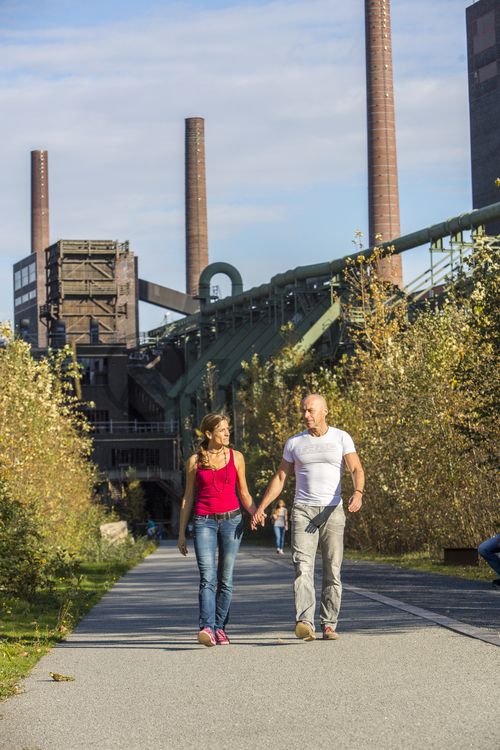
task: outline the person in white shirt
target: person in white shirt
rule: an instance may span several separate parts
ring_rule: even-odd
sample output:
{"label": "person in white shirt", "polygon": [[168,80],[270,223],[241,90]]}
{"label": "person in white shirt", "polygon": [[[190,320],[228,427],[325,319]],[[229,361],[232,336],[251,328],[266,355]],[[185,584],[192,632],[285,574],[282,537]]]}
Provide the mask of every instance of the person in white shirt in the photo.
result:
{"label": "person in white shirt", "polygon": [[253,528],[264,524],[266,519],[265,508],[279,496],[289,475],[294,469],[296,480],[295,496],[291,515],[292,529],[292,557],[295,568],[295,581],[294,585],[296,616],[295,634],[299,638],[309,641],[315,639],[315,621],[316,598],[314,582],[314,569],[316,553],[319,545],[322,553],[323,572],[320,617],[323,639],[334,640],[339,637],[336,630],[340,608],[342,588],[340,573],[342,561],[345,518],[341,494],[341,480],[344,464],[351,474],[354,490],[348,502],[348,511],[357,512],[361,508],[364,485],[364,472],[350,435],[346,432],[328,425],[326,419],[328,411],[325,399],[320,394],[310,394],[302,400],[302,409],[306,430],[288,439],[285,445],[282,460],[275,475],[271,479],[252,521]]}

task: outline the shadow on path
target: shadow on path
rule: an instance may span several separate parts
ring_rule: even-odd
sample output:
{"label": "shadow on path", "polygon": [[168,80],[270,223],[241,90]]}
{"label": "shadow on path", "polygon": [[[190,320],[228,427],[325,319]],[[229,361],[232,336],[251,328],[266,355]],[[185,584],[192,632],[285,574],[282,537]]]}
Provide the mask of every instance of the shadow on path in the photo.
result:
{"label": "shadow on path", "polygon": [[[110,648],[180,650],[199,649],[195,637],[198,627],[198,574],[193,553],[186,559],[180,556],[172,543],[167,543],[135,569],[126,574],[89,614],[80,623],[69,640],[59,644],[61,649]],[[253,547],[242,549],[236,566],[234,598],[228,630],[234,645],[254,646],[258,648],[280,645],[294,645],[299,642],[294,638],[293,569],[289,555],[276,560],[268,550],[259,550]],[[344,581],[428,608],[439,607],[449,613],[455,601],[461,604],[460,613],[466,611],[466,604],[460,600],[467,596],[475,623],[480,622],[480,613],[474,609],[483,604],[483,597],[488,593],[472,586],[472,598],[467,581],[443,580],[444,576],[427,576],[385,566],[375,570],[369,565],[349,562],[344,565]],[[338,631],[343,634],[362,633],[366,635],[399,634],[434,626],[420,618],[345,590]],[[458,619],[457,612],[451,614]]]}

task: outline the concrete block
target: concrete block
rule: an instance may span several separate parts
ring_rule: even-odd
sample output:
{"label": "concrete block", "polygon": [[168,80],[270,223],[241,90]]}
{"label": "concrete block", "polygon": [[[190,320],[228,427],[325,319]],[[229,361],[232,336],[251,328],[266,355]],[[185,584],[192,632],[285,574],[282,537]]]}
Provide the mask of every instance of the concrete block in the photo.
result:
{"label": "concrete block", "polygon": [[118,522],[113,522],[100,525],[100,529],[101,537],[106,540],[111,544],[123,542],[128,536],[128,529],[126,521],[120,521]]}

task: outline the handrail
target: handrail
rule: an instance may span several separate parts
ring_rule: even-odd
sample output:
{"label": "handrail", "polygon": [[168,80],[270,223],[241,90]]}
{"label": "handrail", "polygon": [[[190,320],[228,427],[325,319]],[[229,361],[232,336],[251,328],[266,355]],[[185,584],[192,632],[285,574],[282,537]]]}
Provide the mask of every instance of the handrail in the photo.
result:
{"label": "handrail", "polygon": [[113,420],[105,421],[99,421],[91,423],[94,433],[116,434],[133,433],[147,433],[166,434],[173,437],[177,436],[179,432],[179,427],[178,420],[172,420],[157,422],[125,421],[117,421]]}
{"label": "handrail", "polygon": [[419,286],[420,282],[425,280],[434,273],[441,270],[442,268],[447,266],[450,261],[449,255],[446,255],[437,262],[433,264],[432,268],[428,268],[418,276],[412,279],[408,284],[404,286],[403,291],[408,294],[413,286]]}
{"label": "handrail", "polygon": [[126,481],[132,478],[145,481],[146,480],[154,481],[157,480],[163,480],[175,483],[180,480],[180,469],[165,469],[160,467],[150,466],[145,467],[119,467],[103,469],[100,471],[110,480],[117,480]]}

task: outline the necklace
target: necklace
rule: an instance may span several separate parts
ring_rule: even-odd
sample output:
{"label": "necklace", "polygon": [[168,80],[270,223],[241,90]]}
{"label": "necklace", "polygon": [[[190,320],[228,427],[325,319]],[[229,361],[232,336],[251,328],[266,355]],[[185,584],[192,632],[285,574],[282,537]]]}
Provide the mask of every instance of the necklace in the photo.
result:
{"label": "necklace", "polygon": [[[210,469],[212,470],[212,485],[217,493],[223,492],[225,487],[228,483],[228,461],[226,459],[225,449],[223,445],[222,450],[224,455],[225,467],[225,477],[221,488],[218,487],[216,481],[216,472],[221,469],[217,469],[210,465]],[[224,467],[219,467],[222,469]]]}

